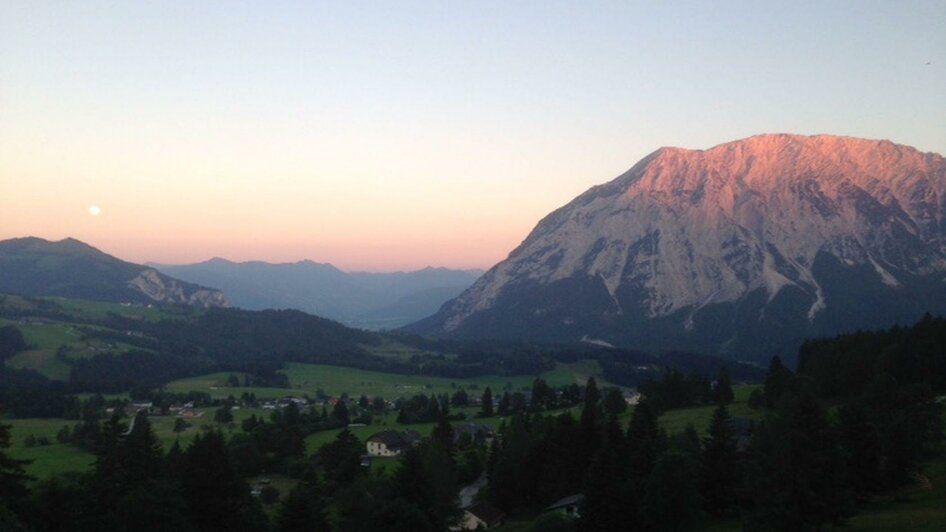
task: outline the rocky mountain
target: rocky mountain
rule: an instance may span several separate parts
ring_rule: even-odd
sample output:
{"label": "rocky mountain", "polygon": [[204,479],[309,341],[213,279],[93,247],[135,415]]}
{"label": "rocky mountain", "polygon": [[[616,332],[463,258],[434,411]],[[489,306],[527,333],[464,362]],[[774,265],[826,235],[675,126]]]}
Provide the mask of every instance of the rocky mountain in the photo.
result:
{"label": "rocky mountain", "polygon": [[0,240],[0,292],[33,296],[55,296],[117,302],[184,304],[203,308],[229,306],[229,302],[220,291],[177,280],[146,266],[122,261],[80,241],[70,238],[55,242],[33,237]]}
{"label": "rocky mountain", "polygon": [[925,312],[946,313],[946,162],[942,156],[885,141],[841,137],[775,134],[757,136],[702,150],[660,148],[613,181],[594,187],[543,219],[518,248],[433,316],[408,327],[413,332],[468,337],[539,338],[572,341],[582,339],[652,350],[686,349],[763,361],[776,352],[791,358],[804,337],[913,322]]}
{"label": "rocky mountain", "polygon": [[445,302],[458,295],[475,281],[482,271],[430,268],[409,272],[380,273],[358,272],[345,272],[330,264],[307,261],[278,264],[257,261],[237,263],[219,257],[208,261],[187,265],[153,265],[168,275],[195,283],[219,287],[237,307],[253,310],[272,309],[296,309],[342,322],[348,325],[371,329],[396,328],[432,314]]}

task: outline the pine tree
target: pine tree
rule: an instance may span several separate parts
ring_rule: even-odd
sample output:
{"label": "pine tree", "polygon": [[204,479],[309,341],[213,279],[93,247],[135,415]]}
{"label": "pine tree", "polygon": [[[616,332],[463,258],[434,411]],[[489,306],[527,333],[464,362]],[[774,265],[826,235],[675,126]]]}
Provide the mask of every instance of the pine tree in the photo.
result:
{"label": "pine tree", "polygon": [[[9,457],[4,450],[10,446],[10,432],[11,426],[0,424],[0,515],[5,507],[10,512],[9,521],[11,528],[14,522],[18,521],[13,514],[19,512],[28,494],[27,483],[32,479],[25,472],[25,466],[31,462],[23,460],[17,460]],[[3,524],[3,517],[0,517],[0,524]]]}
{"label": "pine tree", "polygon": [[498,406],[498,415],[503,416],[510,414],[511,403],[511,399],[510,395],[508,391],[503,393]]}
{"label": "pine tree", "polygon": [[703,450],[700,461],[700,485],[705,509],[709,514],[720,517],[734,516],[738,507],[738,491],[741,481],[741,465],[738,454],[737,437],[731,418],[725,405],[720,404],[714,412],[707,436],[704,440]]}
{"label": "pine tree", "polygon": [[660,453],[664,448],[664,441],[657,422],[657,418],[650,406],[649,401],[645,400],[640,402],[635,408],[632,414],[627,433],[628,456],[629,462],[629,476],[632,481],[637,483],[637,487],[642,490],[643,484],[649,476]]}
{"label": "pine tree", "polygon": [[584,394],[584,403],[586,407],[589,405],[596,405],[600,399],[600,393],[597,387],[596,381],[593,377],[589,377],[586,383]]}
{"label": "pine tree", "polygon": [[185,454],[185,467],[181,481],[187,501],[189,521],[202,531],[206,532],[224,530],[231,532],[250,532],[265,529],[266,519],[258,502],[250,495],[248,485],[236,472],[230,463],[223,435],[217,431],[212,431],[204,435],[197,436]]}
{"label": "pine tree", "polygon": [[481,417],[491,417],[494,415],[493,400],[493,395],[491,389],[487,386],[484,391],[481,398]]}
{"label": "pine tree", "polygon": [[844,470],[843,456],[835,432],[829,422],[827,412],[814,395],[801,385],[797,391],[790,390],[781,396],[776,412],[756,430],[750,448],[749,469],[747,473],[747,491],[753,502],[748,525],[752,527],[791,531],[800,530],[816,530],[827,524],[838,525],[842,523],[849,506],[849,500]]}
{"label": "pine tree", "polygon": [[649,530],[664,531],[682,531],[698,529],[702,521],[701,506],[698,478],[692,474],[696,461],[689,455],[676,451],[669,451],[662,454],[657,460],[651,474],[647,480],[644,495],[641,501],[640,512],[641,520],[645,522]]}
{"label": "pine tree", "polygon": [[339,399],[334,405],[332,414],[335,419],[346,425],[350,424],[350,415],[345,400]]}
{"label": "pine tree", "polygon": [[839,410],[839,425],[838,429],[840,442],[845,451],[849,485],[857,496],[865,496],[879,491],[885,488],[884,467],[884,451],[881,433],[871,412],[862,404],[843,405]]}
{"label": "pine tree", "polygon": [[320,497],[318,487],[305,483],[300,483],[293,488],[282,502],[277,512],[273,528],[274,532],[317,532],[330,530],[325,513],[325,509]]}
{"label": "pine tree", "polygon": [[359,440],[346,428],[337,435],[335,440],[322,446],[317,453],[322,465],[327,489],[333,491],[344,485],[348,484],[362,473],[361,458],[364,448]]}
{"label": "pine tree", "polygon": [[602,401],[606,414],[613,417],[618,416],[627,410],[627,403],[623,395],[619,389],[615,388],[608,388],[605,392],[604,397]]}
{"label": "pine tree", "polygon": [[589,378],[585,388],[583,405],[579,420],[584,455],[590,460],[598,450],[601,440],[600,430],[601,420],[599,405],[599,400],[600,396],[594,378]]}
{"label": "pine tree", "polygon": [[163,472],[163,452],[160,443],[152,430],[150,422],[146,414],[140,410],[136,415],[131,426],[131,430],[123,442],[124,452],[124,459],[123,470],[126,486],[137,484],[145,480],[154,478]]}
{"label": "pine tree", "polygon": [[612,419],[606,428],[600,447],[595,454],[585,475],[582,490],[585,497],[580,513],[581,517],[580,529],[589,531],[622,530],[627,529],[628,524],[636,521],[637,490],[628,480],[628,461],[625,441],[616,422]]}
{"label": "pine tree", "polygon": [[782,364],[780,357],[776,355],[771,359],[766,378],[764,383],[763,390],[766,407],[773,408],[777,405],[782,395],[789,391],[791,384],[792,378],[794,374]]}
{"label": "pine tree", "polygon": [[445,414],[441,413],[438,417],[436,425],[431,435],[431,439],[441,445],[445,449],[452,450],[453,446],[454,431]]}
{"label": "pine tree", "polygon": [[117,409],[107,422],[103,424],[98,439],[98,444],[95,450],[95,472],[94,476],[96,496],[101,502],[109,507],[115,507],[122,493],[123,487],[125,460],[125,449],[122,442],[126,427],[121,421],[121,416]]}
{"label": "pine tree", "polygon": [[397,495],[421,510],[436,530],[445,530],[454,523],[459,513],[454,503],[458,492],[453,464],[446,449],[436,442],[431,442],[417,447],[411,447],[402,453],[398,469],[395,475],[394,485],[398,487]]}

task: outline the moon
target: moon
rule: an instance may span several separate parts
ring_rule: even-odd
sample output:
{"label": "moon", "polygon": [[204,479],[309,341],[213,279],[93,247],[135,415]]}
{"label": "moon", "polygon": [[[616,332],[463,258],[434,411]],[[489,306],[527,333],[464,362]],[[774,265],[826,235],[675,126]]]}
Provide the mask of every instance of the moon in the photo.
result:
{"label": "moon", "polygon": [[101,213],[101,209],[98,205],[93,205],[88,208],[88,210],[89,214],[93,216],[97,216]]}

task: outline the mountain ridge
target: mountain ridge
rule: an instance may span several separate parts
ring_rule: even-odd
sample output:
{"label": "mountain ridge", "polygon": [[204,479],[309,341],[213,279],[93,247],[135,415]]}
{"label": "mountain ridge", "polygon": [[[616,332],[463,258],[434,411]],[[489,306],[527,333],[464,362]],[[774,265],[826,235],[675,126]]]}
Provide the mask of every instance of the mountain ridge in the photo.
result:
{"label": "mountain ridge", "polygon": [[88,244],[73,238],[51,241],[36,237],[23,237],[0,241],[0,292],[32,296],[57,296],[119,302],[184,304],[204,308],[230,306],[226,297],[219,291],[179,280],[163,274],[151,267],[127,262],[107,254]]}
{"label": "mountain ridge", "polygon": [[480,272],[475,270],[454,270],[430,267],[410,272],[346,272],[329,263],[321,263],[308,260],[286,263],[270,263],[263,261],[238,262],[215,258],[199,263],[180,265],[153,265],[166,274],[192,282],[218,287],[226,293],[235,306],[252,310],[292,308],[340,321],[350,326],[372,329],[396,328],[435,312],[444,302],[457,295],[474,282]]}

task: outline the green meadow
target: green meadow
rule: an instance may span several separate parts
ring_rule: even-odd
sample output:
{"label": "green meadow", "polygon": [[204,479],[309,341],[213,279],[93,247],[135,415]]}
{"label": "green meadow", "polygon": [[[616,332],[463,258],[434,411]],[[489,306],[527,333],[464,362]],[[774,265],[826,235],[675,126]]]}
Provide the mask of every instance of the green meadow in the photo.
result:
{"label": "green meadow", "polygon": [[[25,418],[26,419],[8,419],[0,421],[11,426],[11,446],[8,453],[14,458],[33,461],[27,467],[27,472],[34,477],[40,479],[46,478],[54,474],[86,470],[92,465],[94,458],[91,454],[74,446],[57,442],[56,435],[65,425],[71,429],[77,424],[77,420]],[[222,428],[226,434],[239,429],[240,422],[254,414],[268,418],[271,411],[259,409],[236,408],[232,411],[234,416],[234,425],[220,427],[212,421],[215,408],[195,409],[204,414],[200,417],[185,419],[191,426],[179,435],[173,432],[173,428],[176,416],[150,416],[149,420],[157,437],[166,452],[179,437],[181,444],[186,446],[204,427],[213,427]],[[27,447],[24,442],[31,435],[37,438],[45,437],[52,443],[49,445]],[[126,424],[131,420],[125,419]]]}
{"label": "green meadow", "polygon": [[[215,398],[225,398],[231,395],[238,397],[245,392],[253,393],[259,399],[308,394],[312,398],[319,389],[331,396],[340,396],[345,393],[355,398],[365,395],[370,397],[379,396],[389,400],[421,394],[451,394],[461,387],[473,396],[488,386],[495,392],[529,390],[535,377],[531,376],[516,376],[512,377],[490,376],[462,379],[384,373],[343,367],[310,364],[290,363],[283,372],[289,377],[290,388],[227,387],[226,382],[231,372],[221,372],[172,381],[165,386],[168,392],[183,393],[194,391],[206,392]],[[555,368],[539,375],[552,386],[562,386],[577,383],[583,385],[589,377],[594,377],[600,386],[611,386],[601,375],[601,368],[596,361],[581,361],[573,364],[557,364]],[[243,374],[236,373],[242,380]]]}
{"label": "green meadow", "polygon": [[[62,347],[67,348],[66,357],[71,358],[79,358],[90,357],[100,353],[113,352],[119,353],[128,351],[132,346],[123,342],[107,343],[97,339],[83,339],[82,334],[73,323],[50,320],[29,319],[24,322],[0,318],[0,325],[14,325],[23,333],[25,342],[34,348],[17,354],[6,361],[6,365],[19,369],[28,369],[36,371],[53,380],[69,380],[69,364],[57,357],[56,353]],[[105,329],[101,327],[86,326],[95,329]]]}

